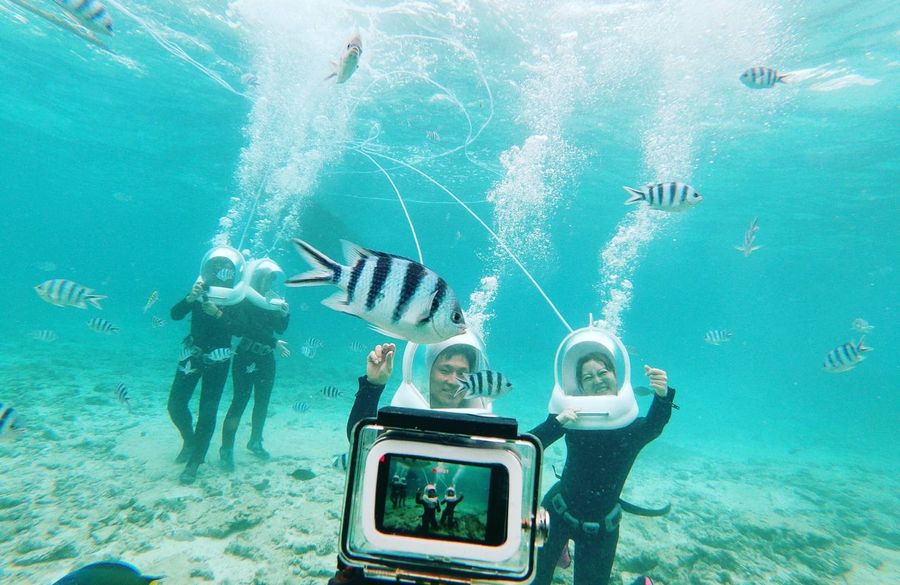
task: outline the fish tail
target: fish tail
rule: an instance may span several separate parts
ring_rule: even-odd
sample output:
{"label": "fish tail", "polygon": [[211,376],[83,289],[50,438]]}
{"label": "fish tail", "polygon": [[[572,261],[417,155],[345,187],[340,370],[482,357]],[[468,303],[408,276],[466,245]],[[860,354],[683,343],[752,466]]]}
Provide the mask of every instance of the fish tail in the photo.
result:
{"label": "fish tail", "polygon": [[775,83],[789,83],[790,81],[790,74],[778,74],[775,80]]}
{"label": "fish tail", "polygon": [[313,269],[286,280],[286,284],[292,286],[318,286],[328,284],[336,284],[340,282],[342,270],[342,266],[304,241],[294,238],[294,243],[298,252]]}
{"label": "fish tail", "polygon": [[101,300],[108,297],[105,295],[89,294],[84,296],[84,300],[89,303],[94,307],[102,310],[102,306],[100,304]]}
{"label": "fish tail", "polygon": [[646,197],[644,193],[633,188],[626,186],[622,187],[632,196],[624,202],[628,205],[643,201]]}
{"label": "fish tail", "polygon": [[863,335],[860,339],[857,346],[857,351],[861,353],[863,352],[872,351],[873,349],[872,347],[864,345],[864,341],[865,335]]}

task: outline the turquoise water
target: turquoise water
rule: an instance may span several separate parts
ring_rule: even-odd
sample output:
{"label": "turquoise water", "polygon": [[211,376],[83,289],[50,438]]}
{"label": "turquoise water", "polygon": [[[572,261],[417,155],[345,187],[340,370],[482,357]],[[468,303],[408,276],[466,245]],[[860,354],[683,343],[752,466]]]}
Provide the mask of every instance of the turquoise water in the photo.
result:
{"label": "turquoise water", "polygon": [[[632,351],[632,360],[667,369],[682,408],[634,473],[672,479],[680,461],[737,457],[771,473],[799,473],[817,465],[829,486],[853,479],[840,462],[855,461],[885,482],[878,493],[896,493],[898,399],[897,268],[898,180],[900,17],[892,2],[380,2],[107,2],[116,33],[104,51],[8,2],[0,0],[2,123],[0,216],[9,282],[2,290],[2,370],[10,398],[35,428],[104,440],[92,417],[123,417],[115,404],[84,409],[83,392],[125,378],[145,420],[174,451],[178,439],[164,411],[171,370],[186,323],[149,326],[189,289],[210,242],[224,241],[274,258],[292,275],[306,268],[288,242],[298,236],[336,257],[340,238],[416,259],[416,244],[394,189],[405,199],[425,263],[446,278],[474,316],[482,316],[493,367],[509,373],[518,387],[495,411],[518,417],[525,429],[544,419],[553,373],[553,355],[567,328],[515,264],[444,188],[463,201],[513,250],[571,327],[585,326],[589,313],[612,324]],[[287,294],[295,315],[285,337],[296,352],[280,364],[269,431],[285,443],[285,456],[305,457],[301,429],[277,426],[280,409],[330,383],[351,391],[364,359],[347,345],[380,341],[362,322],[321,307],[325,289],[293,289]],[[628,187],[656,181],[687,181],[705,200],[681,215],[623,205]],[[108,296],[102,312],[53,307],[41,301],[31,288],[49,278],[71,278]],[[83,546],[76,559],[7,569],[14,582],[50,582],[83,559],[132,558],[133,549]],[[866,360],[850,372],[830,375],[821,368],[828,351],[860,336],[850,325],[858,317],[873,325]],[[355,28],[364,40],[361,67],[344,85],[323,80]],[[897,515],[894,501],[874,545],[884,579],[897,576]],[[337,453],[349,401],[312,410],[306,425],[329,430]],[[793,74],[790,83],[750,91],[737,78],[755,65]],[[1,450],[5,471],[41,465],[20,450],[34,435]],[[747,258],[735,250],[752,218],[759,217],[758,250]],[[123,328],[117,337],[100,337],[83,324],[99,314]],[[692,477],[700,483],[722,481],[730,464],[698,465]],[[162,495],[178,473],[169,466],[142,489]],[[481,307],[470,302],[485,277],[498,279],[494,295]],[[315,361],[304,358],[298,349],[310,335],[326,343]],[[819,576],[818,582],[871,582],[852,570]],[[711,328],[733,331],[730,342],[713,347],[702,340]],[[28,337],[37,329],[53,329],[61,339],[46,346]],[[663,583],[688,582],[674,565],[656,577]],[[50,543],[50,519],[29,527]],[[162,300],[145,315],[141,309],[153,289]],[[731,583],[751,582],[749,574],[734,568]],[[756,582],[783,582],[760,568]],[[21,556],[7,548],[4,564]]]}

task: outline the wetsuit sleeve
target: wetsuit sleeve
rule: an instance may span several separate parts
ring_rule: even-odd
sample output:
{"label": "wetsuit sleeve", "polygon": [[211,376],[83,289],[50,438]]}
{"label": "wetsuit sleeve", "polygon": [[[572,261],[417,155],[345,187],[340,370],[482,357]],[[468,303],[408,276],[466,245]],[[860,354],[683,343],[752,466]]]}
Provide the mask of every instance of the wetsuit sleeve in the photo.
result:
{"label": "wetsuit sleeve", "polygon": [[529,431],[529,433],[537,437],[545,449],[564,435],[565,429],[563,425],[556,419],[556,415],[550,414],[544,422]]}
{"label": "wetsuit sleeve", "polygon": [[170,311],[170,315],[173,320],[181,320],[188,314],[192,311],[192,303],[190,303],[183,297],[180,301],[173,306]]}
{"label": "wetsuit sleeve", "polygon": [[669,420],[671,416],[675,392],[674,388],[669,387],[666,396],[662,398],[655,394],[652,403],[645,420],[642,430],[642,438],[644,444],[648,443],[658,437]]}
{"label": "wetsuit sleeve", "polygon": [[385,386],[370,383],[365,375],[358,377],[359,389],[356,395],[348,420],[346,429],[348,440],[351,439],[351,434],[355,425],[362,419],[373,417],[377,414],[378,403]]}
{"label": "wetsuit sleeve", "polygon": [[282,334],[287,329],[289,322],[290,318],[290,314],[285,312],[279,311],[275,312],[279,314],[274,318],[275,322],[273,325],[273,331],[278,334]]}

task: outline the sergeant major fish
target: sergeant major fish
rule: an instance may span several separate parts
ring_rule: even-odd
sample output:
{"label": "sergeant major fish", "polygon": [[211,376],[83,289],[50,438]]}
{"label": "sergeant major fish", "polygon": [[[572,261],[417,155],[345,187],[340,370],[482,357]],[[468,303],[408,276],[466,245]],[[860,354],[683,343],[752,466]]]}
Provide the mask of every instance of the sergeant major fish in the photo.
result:
{"label": "sergeant major fish", "polygon": [[226,361],[230,359],[232,355],[232,350],[228,347],[221,347],[213,350],[204,356],[208,359],[208,360],[215,363],[222,362]]}
{"label": "sergeant major fish", "polygon": [[116,385],[115,392],[118,401],[124,405],[129,413],[131,413],[130,399],[126,385],[121,382]]}
{"label": "sergeant major fish", "polygon": [[93,290],[70,280],[62,279],[52,279],[35,286],[34,289],[40,298],[51,304],[62,307],[68,306],[85,309],[88,303],[98,309],[103,309],[99,301],[108,297],[95,294]]}
{"label": "sergeant major fish", "polygon": [[776,70],[766,67],[753,67],[743,72],[739,79],[747,87],[753,89],[764,89],[773,87],[777,83],[787,83],[787,74],[781,74]]}
{"label": "sergeant major fish", "polygon": [[426,267],[409,259],[382,252],[363,248],[342,239],[346,265],[341,265],[303,241],[295,238],[294,242],[300,254],[313,269],[285,281],[288,286],[315,286],[334,284],[341,290],[324,300],[322,304],[337,311],[357,316],[369,322],[374,329],[388,336],[405,339],[417,343],[435,343],[466,332],[465,320],[456,295],[443,279]]}
{"label": "sergeant major fish", "polygon": [[669,212],[683,212],[697,204],[702,200],[702,196],[689,185],[678,182],[668,182],[666,183],[648,184],[639,190],[627,186],[623,187],[632,196],[624,202],[628,205],[643,201],[652,209]]}
{"label": "sergeant major fish", "polygon": [[456,397],[464,393],[464,399],[475,398],[482,398],[497,399],[509,393],[512,389],[512,384],[499,372],[488,370],[471,373],[464,377],[458,377],[457,380],[460,384],[460,388],[457,392]]}
{"label": "sergeant major fish", "polygon": [[362,42],[358,32],[352,36],[348,42],[339,62],[331,62],[335,71],[325,78],[325,80],[336,78],[336,83],[341,84],[347,81],[353,74],[357,70],[362,52]]}
{"label": "sergeant major fish", "polygon": [[94,317],[86,322],[88,327],[93,331],[109,335],[119,333],[120,329],[118,326],[105,319],[98,317]]}
{"label": "sergeant major fish", "polygon": [[108,35],[112,35],[112,20],[104,5],[98,0],[53,0],[68,12],[77,18],[79,23],[84,25],[91,29]]}
{"label": "sergeant major fish", "polygon": [[704,342],[717,346],[730,340],[733,334],[729,331],[723,330],[710,330],[705,333]]}
{"label": "sergeant major fish", "polygon": [[19,425],[17,410],[10,405],[0,402],[0,438],[11,436],[12,432],[20,431],[20,432],[25,429]]}
{"label": "sergeant major fish", "polygon": [[758,250],[762,246],[754,246],[753,244],[756,234],[759,229],[758,222],[758,218],[754,217],[745,233],[743,244],[740,246],[735,246],[735,249],[743,253],[744,257],[749,257],[753,251]]}
{"label": "sergeant major fish", "polygon": [[865,335],[857,342],[849,342],[835,348],[828,353],[823,364],[823,368],[826,372],[833,373],[843,373],[849,371],[855,367],[865,359],[862,354],[872,350],[873,348],[865,346],[863,342]]}

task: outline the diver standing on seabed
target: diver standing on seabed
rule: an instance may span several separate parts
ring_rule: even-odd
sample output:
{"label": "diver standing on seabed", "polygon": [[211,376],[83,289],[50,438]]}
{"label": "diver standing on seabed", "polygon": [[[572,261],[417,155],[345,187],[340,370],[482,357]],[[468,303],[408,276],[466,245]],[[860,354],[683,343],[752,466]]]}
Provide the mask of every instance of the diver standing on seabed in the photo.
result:
{"label": "diver standing on seabed", "polygon": [[440,524],[451,530],[455,524],[454,514],[456,506],[461,503],[465,496],[463,495],[458,495],[454,487],[451,486],[446,489],[445,497],[441,500],[441,504],[446,505],[441,515]]}
{"label": "diver standing on seabed", "polygon": [[422,490],[418,490],[416,494],[416,503],[423,506],[423,510],[421,518],[421,531],[426,533],[432,530],[437,530],[439,526],[436,517],[436,513],[440,511],[440,504],[434,484],[429,484],[425,486],[423,495]]}
{"label": "diver standing on seabed", "polygon": [[[252,454],[261,459],[270,459],[270,454],[263,448],[262,435],[276,372],[276,363],[273,355],[278,343],[274,335],[285,332],[289,321],[289,307],[283,296],[284,273],[277,263],[267,258],[249,262],[246,272],[249,285],[245,289],[244,301],[237,306],[241,313],[242,329],[238,334],[242,337],[235,352],[232,369],[233,397],[223,424],[220,464],[227,471],[234,471],[233,451],[236,433],[243,413],[252,393],[254,399],[251,432],[247,448]],[[286,350],[282,347],[282,355],[290,355]]]}
{"label": "diver standing on seabed", "polygon": [[[217,411],[228,372],[231,354],[231,337],[239,326],[234,304],[242,298],[236,284],[240,282],[244,261],[241,253],[227,246],[219,246],[209,251],[202,260],[200,274],[189,294],[171,308],[171,317],[178,321],[191,313],[191,329],[183,344],[182,352],[170,391],[168,402],[168,411],[183,440],[183,446],[175,461],[187,464],[179,479],[182,484],[189,484],[195,481],[199,466],[204,460],[215,427]],[[189,403],[197,383],[202,378],[200,401],[196,430],[193,426]]]}

